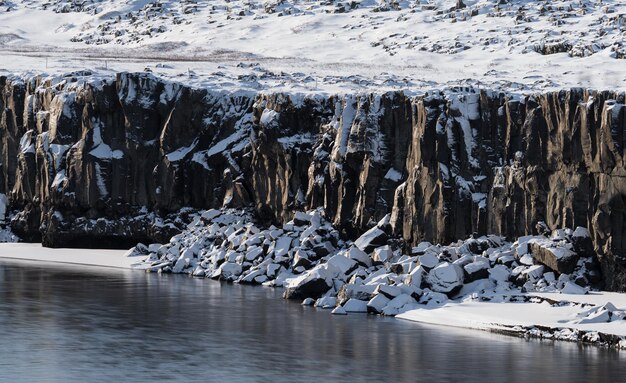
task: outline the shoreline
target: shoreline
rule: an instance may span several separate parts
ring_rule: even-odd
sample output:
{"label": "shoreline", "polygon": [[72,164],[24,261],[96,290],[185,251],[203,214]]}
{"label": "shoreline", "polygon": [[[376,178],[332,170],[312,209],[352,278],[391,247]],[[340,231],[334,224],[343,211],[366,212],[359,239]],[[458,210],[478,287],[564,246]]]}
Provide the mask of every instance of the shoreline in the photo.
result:
{"label": "shoreline", "polygon": [[[48,248],[44,247],[39,243],[0,243],[0,259],[55,263],[88,266],[104,267],[126,269],[132,269],[132,265],[137,263],[140,259],[131,257],[125,257],[127,250],[74,249],[70,248]],[[88,251],[89,256],[85,255]]]}
{"label": "shoreline", "polygon": [[[626,294],[600,291],[593,291],[583,295],[565,294],[557,292],[511,293],[511,295],[494,294],[490,297],[466,297],[458,299],[450,299],[442,304],[427,305],[415,304],[406,306],[395,315],[398,319],[418,323],[483,331],[523,338],[573,342],[617,349],[626,349],[626,320],[603,323],[591,321],[587,323],[579,324],[566,323],[566,319],[571,319],[584,313],[601,313],[604,307],[626,308]],[[121,250],[62,249],[45,248],[35,243],[1,243],[0,248],[0,260],[14,260],[124,269],[150,271],[141,267],[143,256],[127,256],[132,252]],[[323,305],[323,297],[315,301],[304,299],[303,304],[312,304],[321,309],[328,309],[329,314],[343,314],[343,307],[337,303],[331,307]],[[357,309],[344,312],[349,314],[370,312]],[[274,287],[280,286],[265,284]]]}

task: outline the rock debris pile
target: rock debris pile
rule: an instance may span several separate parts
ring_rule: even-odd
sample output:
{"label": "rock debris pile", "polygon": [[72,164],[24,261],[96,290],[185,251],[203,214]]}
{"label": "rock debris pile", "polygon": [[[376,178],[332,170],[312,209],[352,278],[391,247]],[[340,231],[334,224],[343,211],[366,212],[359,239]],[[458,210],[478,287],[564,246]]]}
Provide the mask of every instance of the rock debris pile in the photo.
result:
{"label": "rock debris pile", "polygon": [[404,243],[392,236],[387,216],[354,241],[342,239],[339,232],[326,220],[322,209],[295,213],[294,218],[281,227],[271,226],[264,229],[255,225],[252,210],[212,210],[199,212],[183,233],[173,236],[168,244],[139,245],[129,251],[129,256],[148,256],[138,267],[151,271],[179,273],[240,283],[258,284],[285,288],[284,297],[288,299],[302,299],[304,304],[333,309],[333,313],[364,312],[393,316],[421,305],[440,305],[451,299],[518,300],[523,292],[560,292],[568,294],[586,294],[591,288],[600,288],[602,281],[599,264],[593,249],[588,231],[583,228],[557,230],[543,235],[519,237],[514,243],[497,236],[477,236],[445,246],[423,242],[406,250]]}

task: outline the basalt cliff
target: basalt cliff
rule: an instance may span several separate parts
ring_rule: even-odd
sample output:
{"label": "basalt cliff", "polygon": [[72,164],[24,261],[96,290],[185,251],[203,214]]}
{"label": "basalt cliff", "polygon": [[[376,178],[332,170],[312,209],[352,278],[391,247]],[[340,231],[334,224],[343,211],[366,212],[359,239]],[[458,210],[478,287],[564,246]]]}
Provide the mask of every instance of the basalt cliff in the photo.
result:
{"label": "basalt cliff", "polygon": [[231,93],[200,89],[166,81],[144,73],[120,73],[115,78],[76,73],[63,78],[26,77],[0,77],[0,192],[6,196],[6,216],[0,219],[25,241],[42,241],[46,246],[129,247],[138,242],[165,241],[184,227],[186,212],[205,207],[253,207],[262,223],[279,223],[291,219],[294,211],[323,207],[326,216],[346,237],[353,238],[390,213],[393,232],[410,246],[424,240],[445,243],[476,234],[500,234],[509,238],[558,227],[587,227],[601,261],[607,289],[626,290],[626,158],[624,152],[626,124],[625,93],[576,89],[537,94],[509,94],[474,88],[445,89],[410,97],[403,92],[341,96]]}

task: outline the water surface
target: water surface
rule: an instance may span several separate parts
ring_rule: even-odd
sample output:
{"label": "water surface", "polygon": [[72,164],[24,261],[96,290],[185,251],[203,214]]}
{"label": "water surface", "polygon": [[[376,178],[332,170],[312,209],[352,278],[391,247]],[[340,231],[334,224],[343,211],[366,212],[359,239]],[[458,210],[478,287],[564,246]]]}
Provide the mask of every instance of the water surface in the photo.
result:
{"label": "water surface", "polygon": [[294,382],[534,382],[578,382],[622,381],[626,357],[618,351],[561,342],[526,340],[476,331],[433,326],[361,314],[333,317],[328,311],[307,307],[280,299],[281,290],[228,284],[176,275],[161,275],[121,270],[79,266],[39,265],[30,262],[0,261],[0,381],[15,382],[119,381]]}

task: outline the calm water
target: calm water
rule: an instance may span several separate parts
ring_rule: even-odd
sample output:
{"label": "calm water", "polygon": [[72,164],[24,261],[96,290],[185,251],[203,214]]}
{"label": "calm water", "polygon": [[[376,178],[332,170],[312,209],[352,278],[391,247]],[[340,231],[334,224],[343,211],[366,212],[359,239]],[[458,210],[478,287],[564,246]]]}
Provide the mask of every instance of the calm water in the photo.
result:
{"label": "calm water", "polygon": [[289,382],[366,382],[398,382],[485,381],[533,382],[582,381],[586,382],[623,381],[622,371],[626,372],[626,353],[564,343],[529,341],[493,334],[417,324],[399,320],[364,315],[332,316],[327,312],[280,299],[280,291],[266,288],[232,285],[174,275],[160,275],[111,269],[48,265],[44,268],[31,263],[0,262],[0,382],[128,381]]}

